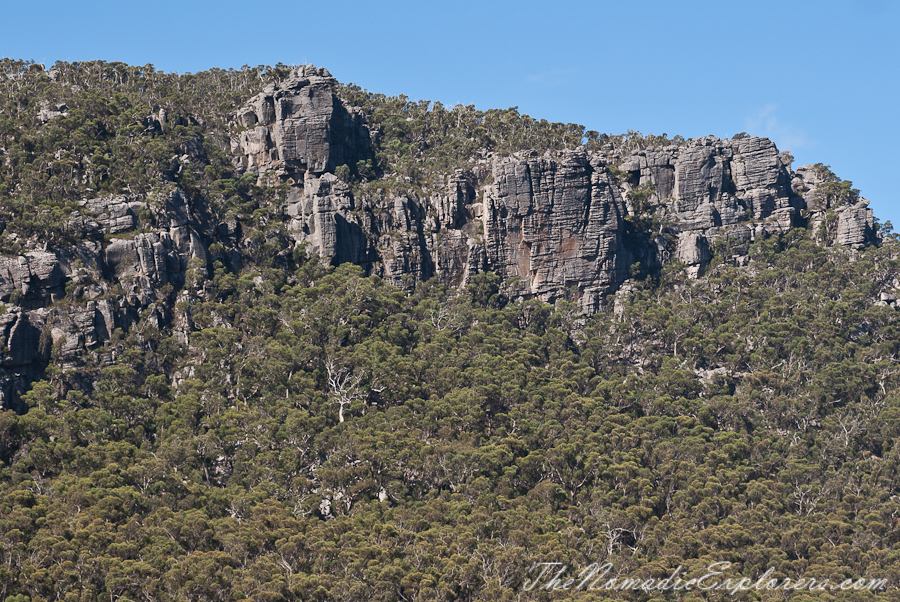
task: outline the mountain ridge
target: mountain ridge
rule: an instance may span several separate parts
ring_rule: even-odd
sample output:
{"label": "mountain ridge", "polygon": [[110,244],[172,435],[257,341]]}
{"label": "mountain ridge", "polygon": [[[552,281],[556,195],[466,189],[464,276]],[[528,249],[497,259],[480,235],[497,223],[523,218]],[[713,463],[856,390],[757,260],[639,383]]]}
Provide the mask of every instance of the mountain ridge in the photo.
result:
{"label": "mountain ridge", "polygon": [[[319,179],[341,167],[348,173],[352,164],[371,158],[371,139],[358,106],[351,119],[338,94],[327,94],[336,81],[322,68],[302,67],[281,84],[273,85],[237,112],[243,125],[249,129],[231,139],[238,173],[255,173],[261,183],[272,177],[296,187],[285,210],[292,217],[288,231],[325,259],[363,264],[366,272],[378,275],[401,287],[404,276],[412,275],[417,282],[436,275],[446,285],[465,283],[469,274],[494,270],[504,278],[520,278],[520,294],[536,296],[550,303],[574,286],[586,312],[597,311],[602,298],[628,279],[628,267],[641,262],[648,271],[657,271],[670,256],[689,266],[691,274],[701,273],[716,240],[739,239],[733,259],[746,255],[746,244],[776,231],[825,225],[827,210],[838,209],[833,231],[824,233],[823,240],[857,248],[878,242],[872,213],[866,200],[844,190],[844,198],[818,191],[839,181],[825,166],[804,166],[793,172],[789,153],[780,153],[768,139],[745,137],[731,141],[708,137],[630,152],[588,152],[586,146],[552,157],[549,150],[539,160],[533,150],[495,158],[493,152],[481,150],[476,155],[483,159],[469,168],[445,175],[446,188],[427,195],[396,194],[385,203],[416,236],[399,247],[385,240],[367,248],[366,239],[398,229],[403,237],[404,225],[379,224],[363,190],[355,194],[331,178]],[[634,232],[636,222],[661,222],[656,232]],[[433,236],[442,231],[454,241],[438,243]],[[332,116],[337,106],[346,115]],[[327,107],[327,117],[316,107]],[[362,207],[365,217],[354,214]]]}
{"label": "mountain ridge", "polygon": [[[767,139],[741,135],[733,140],[601,135],[570,124],[546,124],[511,111],[477,112],[461,105],[448,112],[437,104],[388,99],[339,84],[326,69],[310,66],[269,68],[273,81],[226,115],[181,114],[156,102],[150,115],[136,114],[127,136],[155,140],[174,133],[174,155],[155,165],[156,179],[142,182],[148,192],[60,199],[67,207],[56,229],[28,239],[16,232],[17,214],[8,220],[0,242],[21,249],[20,254],[0,258],[0,300],[12,304],[3,333],[10,353],[0,365],[0,397],[6,406],[26,391],[55,345],[66,358],[99,345],[118,328],[129,329],[150,307],[159,325],[170,323],[188,280],[201,289],[217,261],[238,272],[258,247],[248,234],[263,236],[277,257],[316,254],[324,264],[355,263],[392,284],[407,289],[434,276],[445,286],[464,287],[476,273],[495,272],[506,282],[504,292],[512,298],[574,301],[587,316],[601,309],[607,297],[633,277],[645,278],[673,261],[683,265],[688,276],[698,277],[716,252],[741,266],[752,242],[805,226],[821,244],[863,248],[881,239],[867,200],[821,164],[791,169],[792,158]],[[484,132],[494,119],[495,140],[532,127],[556,148],[498,151],[482,148],[458,157],[451,174],[421,165],[438,145],[458,142],[451,135],[426,139],[420,131],[398,158],[385,149],[404,148],[404,127],[419,125],[424,132],[451,128],[455,110],[456,128]],[[53,91],[77,65],[60,64],[48,70],[23,63],[19,74],[6,73],[7,89],[17,79],[35,78]],[[41,99],[31,127],[42,130],[80,118],[66,103]],[[95,67],[114,95],[124,80],[156,74],[152,69],[99,63]],[[266,223],[232,208],[214,209],[208,197],[224,181],[233,199],[252,202]],[[72,295],[92,306],[73,317],[37,311]],[[235,179],[210,182],[206,195],[194,187],[192,172],[224,175],[230,162]],[[112,161],[95,156],[72,162],[72,177],[84,179],[95,163]],[[92,98],[99,136],[121,137],[101,123],[110,106]],[[203,129],[217,120],[225,129],[219,134]],[[47,250],[62,231],[66,244]],[[66,84],[75,96],[87,92],[79,85]],[[377,120],[393,101],[395,112]],[[383,107],[365,107],[375,97]],[[8,125],[4,139],[16,139]]]}
{"label": "mountain ridge", "polygon": [[602,134],[522,115],[515,109],[482,111],[382,96],[337,83],[323,68],[279,66],[175,75],[118,63],[58,63],[50,69],[3,58],[0,73],[0,600],[69,600],[314,601],[644,599],[648,591],[554,592],[533,585],[539,563],[558,562],[575,572],[605,563],[643,583],[680,570],[687,580],[731,562],[726,578],[822,579],[871,585],[850,598],[896,602],[900,571],[900,312],[900,238],[878,223],[857,191],[822,164],[792,169],[789,156],[764,139],[738,135],[731,139]]}

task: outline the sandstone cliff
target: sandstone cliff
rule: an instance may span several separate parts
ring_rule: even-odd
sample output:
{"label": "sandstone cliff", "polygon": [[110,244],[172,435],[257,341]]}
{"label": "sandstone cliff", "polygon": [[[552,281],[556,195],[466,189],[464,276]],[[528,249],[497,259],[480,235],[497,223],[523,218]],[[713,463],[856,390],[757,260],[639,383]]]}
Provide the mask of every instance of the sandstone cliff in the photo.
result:
{"label": "sandstone cliff", "polygon": [[[356,183],[345,181],[353,166],[372,159],[379,132],[369,130],[364,112],[341,99],[334,79],[323,68],[304,67],[251,99],[233,117],[229,152],[237,175],[252,174],[260,187],[282,186],[277,208],[284,232],[256,230],[233,214],[213,218],[202,196],[190,195],[163,179],[149,195],[105,196],[80,200],[66,227],[79,240],[71,245],[51,249],[34,239],[20,255],[0,257],[0,300],[8,305],[0,320],[0,405],[13,406],[51,359],[63,368],[75,367],[120,329],[127,330],[139,322],[170,329],[181,341],[188,341],[192,327],[187,308],[203,299],[203,287],[215,260],[238,272],[261,244],[276,245],[279,257],[314,253],[325,263],[353,262],[401,288],[433,277],[452,288],[465,285],[475,274],[491,271],[504,278],[506,293],[514,297],[577,301],[585,313],[593,313],[630,278],[659,270],[665,263],[680,262],[690,277],[700,277],[714,254],[742,266],[752,242],[798,227],[810,228],[820,243],[858,250],[879,240],[868,201],[842,188],[822,165],[791,168],[792,158],[767,139],[754,137],[726,140],[709,137],[625,152],[608,146],[542,153],[527,151],[504,154],[484,150],[461,168],[439,176],[441,183],[426,190],[402,186],[401,179]],[[172,164],[207,161],[201,143],[192,139]],[[160,108],[152,134],[161,132],[168,119]]]}
{"label": "sandstone cliff", "polygon": [[357,158],[367,155],[370,148],[369,132],[359,111],[344,106],[333,91],[334,80],[324,68],[302,67],[288,79],[278,84],[271,84],[237,113],[238,123],[246,129],[232,139],[231,146],[237,168],[264,176],[271,175],[302,182],[304,172],[320,173],[333,170],[338,166],[356,162]]}
{"label": "sandstone cliff", "polygon": [[[821,169],[808,165],[792,171],[790,153],[781,153],[769,139],[751,137],[729,140],[706,137],[667,147],[638,150],[629,153],[577,150],[541,155],[527,151],[504,157],[487,153],[473,169],[446,174],[444,190],[429,194],[352,192],[349,186],[333,175],[335,167],[365,157],[369,138],[361,115],[328,90],[328,72],[304,70],[282,85],[270,87],[238,114],[244,126],[255,126],[231,139],[237,168],[292,186],[284,208],[292,238],[330,263],[354,262],[398,285],[434,277],[451,286],[463,285],[473,273],[492,271],[513,282],[513,294],[553,301],[573,294],[588,314],[598,309],[602,299],[629,278],[631,266],[640,262],[643,270],[656,270],[666,261],[679,260],[693,277],[702,273],[716,246],[726,251],[739,264],[753,241],[795,227],[825,228],[822,241],[857,248],[877,242],[872,213],[864,198],[834,208],[816,193]],[[836,216],[826,225],[829,210]]]}

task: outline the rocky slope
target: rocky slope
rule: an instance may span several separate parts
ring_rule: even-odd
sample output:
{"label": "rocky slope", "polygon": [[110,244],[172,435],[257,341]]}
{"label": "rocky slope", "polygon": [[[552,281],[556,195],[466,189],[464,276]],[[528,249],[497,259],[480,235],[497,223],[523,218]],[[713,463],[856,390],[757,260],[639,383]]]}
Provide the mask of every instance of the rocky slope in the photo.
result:
{"label": "rocky slope", "polygon": [[[433,277],[450,286],[464,286],[474,274],[491,271],[505,279],[508,295],[554,302],[563,298],[576,301],[585,313],[594,313],[629,278],[657,271],[666,263],[681,262],[690,276],[699,277],[715,253],[741,266],[752,242],[799,227],[811,228],[822,244],[859,248],[879,242],[868,201],[843,187],[822,165],[791,168],[791,157],[765,138],[718,139],[710,137],[631,151],[580,147],[560,152],[522,151],[507,155],[484,150],[464,168],[439,176],[442,184],[426,191],[347,180],[348,167],[371,159],[381,132],[370,131],[364,112],[341,99],[336,82],[325,69],[304,67],[252,98],[233,116],[229,149],[236,175],[253,174],[258,186],[283,189],[276,212],[284,225],[282,233],[266,233],[233,215],[214,217],[204,196],[190,195],[163,177],[150,193],[80,199],[65,228],[77,234],[74,244],[49,247],[37,239],[26,240],[22,254],[0,257],[0,300],[9,305],[0,318],[5,353],[0,361],[0,405],[13,407],[51,360],[64,369],[79,366],[119,329],[128,330],[138,321],[170,329],[186,342],[191,332],[190,305],[203,299],[203,284],[217,260],[234,272],[252,263],[253,249],[262,244],[277,245],[279,257],[299,252],[318,255],[325,263],[352,262],[402,288]],[[189,142],[174,164],[206,161],[199,143]],[[62,111],[42,113],[41,122],[67,118]],[[91,361],[113,361],[100,355]]]}

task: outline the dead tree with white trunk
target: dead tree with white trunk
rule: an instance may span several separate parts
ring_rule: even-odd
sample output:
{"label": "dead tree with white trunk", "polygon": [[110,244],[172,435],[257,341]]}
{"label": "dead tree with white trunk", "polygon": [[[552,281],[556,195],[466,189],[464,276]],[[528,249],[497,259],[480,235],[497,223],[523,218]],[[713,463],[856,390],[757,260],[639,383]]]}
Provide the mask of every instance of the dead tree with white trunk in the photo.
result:
{"label": "dead tree with white trunk", "polygon": [[327,358],[325,364],[328,377],[328,384],[335,404],[338,405],[339,410],[338,414],[339,422],[344,422],[344,409],[357,399],[362,399],[364,396],[361,390],[360,384],[364,376],[364,371],[353,375],[352,371],[344,367],[337,366],[332,358]]}

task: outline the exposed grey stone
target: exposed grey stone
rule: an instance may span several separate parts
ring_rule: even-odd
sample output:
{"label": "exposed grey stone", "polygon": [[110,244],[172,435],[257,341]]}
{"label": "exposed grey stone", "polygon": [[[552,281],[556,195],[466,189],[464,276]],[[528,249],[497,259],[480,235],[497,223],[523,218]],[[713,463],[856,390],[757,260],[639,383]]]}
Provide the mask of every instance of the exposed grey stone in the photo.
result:
{"label": "exposed grey stone", "polygon": [[181,259],[173,255],[173,246],[171,237],[166,233],[161,236],[155,233],[137,235],[132,239],[116,239],[110,242],[104,253],[105,262],[115,279],[119,281],[127,280],[140,282],[146,290],[167,284],[173,271],[177,273],[180,269],[173,270],[172,267],[181,267]]}
{"label": "exposed grey stone", "polygon": [[488,268],[506,278],[519,277],[522,295],[535,295],[550,303],[566,295],[567,287],[575,286],[585,308],[595,306],[602,295],[610,291],[624,279],[628,263],[622,247],[624,203],[608,170],[595,171],[583,151],[564,154],[560,161],[543,158],[522,159],[515,158],[497,163],[494,170],[495,185],[487,187],[483,221],[485,250]]}
{"label": "exposed grey stone", "polygon": [[733,141],[735,155],[733,172],[735,181],[735,195],[744,200],[744,204],[751,212],[755,219],[764,219],[777,210],[789,207],[791,193],[788,167],[783,162],[783,158],[771,141],[764,138],[751,137]]}
{"label": "exposed grey stone", "polygon": [[5,333],[7,345],[6,356],[2,364],[7,367],[20,367],[32,364],[39,355],[39,350],[41,331],[43,325],[42,321],[32,319],[38,316],[33,312],[20,311],[14,314],[15,318],[9,325],[9,330]]}
{"label": "exposed grey stone", "polygon": [[303,190],[294,190],[288,199],[284,212],[290,217],[289,228],[296,241],[308,243],[308,252],[317,254],[326,262],[339,263],[349,261],[362,264],[365,260],[368,245],[364,231],[353,213],[353,205],[348,185],[330,173],[326,173],[319,177],[307,173]]}
{"label": "exposed grey stone", "polygon": [[232,138],[231,149],[236,156],[235,164],[239,169],[263,176],[267,174],[300,182],[307,171],[318,175],[342,165],[355,165],[358,160],[369,157],[371,142],[362,114],[357,110],[348,110],[333,92],[334,79],[325,70],[303,67],[286,80],[269,86],[237,113],[241,122],[248,129]]}
{"label": "exposed grey stone", "polygon": [[61,116],[69,110],[65,103],[60,103],[52,105],[47,101],[42,101],[37,117],[42,123],[46,123],[53,119]]}
{"label": "exposed grey stone", "polygon": [[[285,205],[293,237],[328,262],[352,261],[400,286],[435,276],[452,287],[467,283],[473,274],[487,270],[518,280],[511,294],[538,297],[551,302],[574,293],[586,312],[596,311],[605,295],[617,289],[629,276],[629,266],[639,261],[644,269],[654,270],[672,257],[684,263],[692,276],[701,275],[711,257],[711,241],[720,239],[738,264],[746,263],[750,243],[800,225],[814,177],[802,168],[792,174],[789,153],[780,153],[771,141],[752,137],[731,141],[707,137],[679,146],[636,151],[622,160],[606,152],[589,156],[582,149],[553,156],[526,152],[508,158],[490,157],[469,172],[460,170],[448,178],[447,189],[422,200],[411,194],[354,198],[346,185],[331,174],[305,174],[303,186],[294,186]],[[854,246],[876,242],[869,213],[865,206],[840,208],[832,242]],[[650,185],[652,193],[638,204],[628,197],[637,187]],[[617,162],[626,179],[617,182],[606,166]]]}
{"label": "exposed grey stone", "polygon": [[14,291],[19,291],[23,304],[34,306],[39,306],[56,300],[62,297],[64,275],[55,254],[44,251],[31,251],[21,256],[15,257],[0,257],[0,299],[8,301]]}
{"label": "exposed grey stone", "polygon": [[679,235],[677,247],[675,255],[678,260],[688,266],[697,267],[698,271],[702,271],[711,258],[709,246],[709,243],[706,237],[695,232],[684,232]]}
{"label": "exposed grey stone", "polygon": [[846,245],[855,248],[861,248],[875,242],[877,234],[874,227],[874,215],[872,210],[868,208],[868,199],[862,199],[857,203],[851,206],[842,206],[837,209],[837,228],[835,240],[837,244]]}
{"label": "exposed grey stone", "polygon": [[875,228],[873,211],[868,208],[869,201],[861,197],[852,202],[852,198],[843,202],[851,204],[832,205],[833,202],[841,202],[824,193],[819,187],[826,181],[824,177],[826,172],[821,165],[805,165],[798,168],[791,181],[793,191],[802,196],[804,207],[809,214],[809,228],[818,236],[824,236],[824,242],[849,246],[858,249],[868,245],[877,243],[879,235]]}
{"label": "exposed grey stone", "polygon": [[475,200],[475,184],[474,176],[462,170],[457,170],[449,179],[447,193],[444,195],[438,194],[431,196],[431,205],[435,214],[434,225],[429,225],[428,229],[434,231],[441,229],[461,229],[471,216],[469,214],[469,208]]}
{"label": "exposed grey stone", "polygon": [[81,205],[88,211],[94,214],[94,219],[101,227],[104,232],[110,234],[116,234],[132,230],[137,226],[139,213],[148,206],[141,196],[111,196],[82,201]]}
{"label": "exposed grey stone", "polygon": [[[506,280],[504,290],[515,297],[536,297],[552,303],[564,298],[576,300],[586,314],[599,310],[608,294],[629,295],[632,265],[651,271],[674,259],[681,262],[690,276],[701,276],[711,259],[711,248],[722,249],[736,266],[748,264],[750,243],[803,225],[823,234],[819,242],[859,248],[879,241],[866,200],[835,201],[822,194],[822,166],[803,166],[791,171],[792,157],[765,138],[721,139],[706,137],[664,147],[617,151],[612,145],[592,154],[583,149],[540,155],[532,150],[505,157],[485,150],[426,193],[396,182],[390,191],[379,190],[356,194],[333,171],[371,156],[371,136],[361,112],[343,104],[326,69],[302,66],[288,80],[267,87],[236,112],[231,149],[237,170],[255,174],[259,184],[289,183],[283,207],[287,230],[267,229],[264,239],[244,236],[238,214],[219,215],[168,183],[147,196],[114,196],[83,200],[66,227],[88,239],[69,249],[30,251],[18,257],[0,257],[0,299],[14,298],[23,306],[0,316],[0,329],[7,343],[0,366],[0,403],[6,403],[35,373],[49,341],[63,363],[75,364],[87,350],[97,350],[116,328],[126,328],[138,318],[157,328],[169,324],[176,339],[187,345],[192,329],[190,306],[204,297],[202,284],[181,290],[178,309],[166,309],[160,288],[185,284],[188,272],[203,281],[209,261],[207,246],[216,241],[215,258],[236,269],[262,245],[293,243],[330,264],[352,262],[402,288],[434,276],[447,286],[464,286],[476,274],[492,270]],[[201,139],[182,140],[172,158],[172,178],[182,166],[206,160]],[[142,121],[149,136],[186,121],[158,106]],[[66,108],[46,106],[39,117],[44,121],[57,117]],[[67,290],[72,292],[68,303],[45,308]],[[879,302],[896,304],[896,299],[884,292]],[[281,248],[280,259],[297,249]],[[214,316],[214,325],[231,326]]]}
{"label": "exposed grey stone", "polygon": [[675,213],[684,221],[693,225],[696,221],[694,214],[698,208],[704,205],[713,204],[732,188],[730,163],[720,147],[712,147],[705,145],[695,145],[685,148],[677,159],[675,172],[674,203]]}

